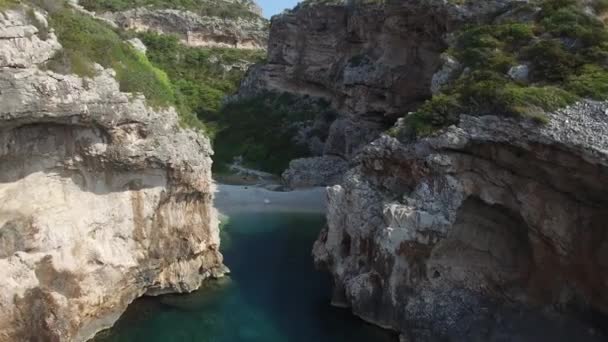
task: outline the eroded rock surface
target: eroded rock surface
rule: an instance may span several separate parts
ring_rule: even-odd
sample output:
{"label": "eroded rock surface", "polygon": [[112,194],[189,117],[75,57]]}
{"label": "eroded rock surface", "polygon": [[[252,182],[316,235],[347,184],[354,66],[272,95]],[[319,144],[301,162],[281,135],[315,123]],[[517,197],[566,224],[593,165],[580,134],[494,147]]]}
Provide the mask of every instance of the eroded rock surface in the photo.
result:
{"label": "eroded rock surface", "polygon": [[282,175],[283,180],[288,187],[295,188],[302,188],[323,186],[329,184],[340,184],[343,174],[348,170],[349,164],[345,159],[337,156],[322,156],[317,157],[297,159],[292,161],[289,167]]}
{"label": "eroded rock surface", "polygon": [[208,140],[195,132],[180,129],[174,109],[155,110],[147,106],[143,97],[120,92],[112,70],[98,69],[98,75],[92,78],[56,74],[39,68],[60,46],[51,30],[43,35],[31,21],[31,10],[15,9],[0,13],[0,267],[0,341],[85,341],[101,329],[110,327],[131,301],[142,295],[194,291],[205,278],[221,276],[225,271],[219,251],[219,239],[215,209],[212,205],[211,148]]}
{"label": "eroded rock surface", "polygon": [[608,103],[584,102],[552,114],[547,125],[490,116],[482,117],[464,116],[460,123],[434,136],[408,144],[384,135],[365,149],[357,166],[348,172],[343,183],[328,189],[328,228],[314,246],[315,263],[333,273],[335,283],[334,304],[350,307],[358,315],[371,322],[400,331],[406,340],[423,341],[449,340],[454,341],[605,341],[608,312],[608,235],[606,230],[608,199],[605,186],[608,180]]}
{"label": "eroded rock surface", "polygon": [[[328,125],[315,125],[323,128],[321,147],[310,148],[314,156],[320,149],[323,154],[337,156],[350,160],[367,144],[379,137],[380,133],[392,126],[398,118],[413,110],[432,95],[431,88],[443,81],[434,76],[444,62],[440,54],[447,48],[447,35],[465,22],[481,21],[512,3],[512,0],[472,1],[459,5],[441,0],[416,0],[408,1],[357,2],[356,5],[348,1],[318,2],[311,1],[273,18],[270,31],[267,63],[250,68],[236,98],[245,98],[269,92],[288,93],[304,97],[321,98],[330,102],[332,107],[339,115]],[[325,118],[319,117],[317,122],[324,122]]]}
{"label": "eroded rock surface", "polygon": [[110,13],[104,13],[103,17],[115,23],[120,28],[138,31],[151,31],[164,34],[172,34],[178,36],[183,43],[189,46],[200,47],[224,47],[244,49],[266,49],[268,34],[268,22],[260,16],[256,16],[231,18],[226,18],[203,16],[188,10],[140,8],[122,12]]}

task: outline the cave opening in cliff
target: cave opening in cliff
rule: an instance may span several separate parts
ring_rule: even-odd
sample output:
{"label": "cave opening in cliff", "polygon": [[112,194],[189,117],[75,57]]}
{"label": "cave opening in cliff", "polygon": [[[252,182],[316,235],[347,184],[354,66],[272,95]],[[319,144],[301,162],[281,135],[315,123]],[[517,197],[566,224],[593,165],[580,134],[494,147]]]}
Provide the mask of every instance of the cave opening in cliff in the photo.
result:
{"label": "cave opening in cliff", "polygon": [[497,204],[489,204],[477,197],[471,196],[464,201],[458,211],[456,220],[446,239],[440,242],[433,250],[430,263],[434,281],[449,281],[467,288],[477,288],[507,296],[517,295],[510,291],[519,291],[515,284],[524,282],[529,276],[533,263],[533,256],[532,247],[529,236],[529,227],[520,215],[505,207]]}

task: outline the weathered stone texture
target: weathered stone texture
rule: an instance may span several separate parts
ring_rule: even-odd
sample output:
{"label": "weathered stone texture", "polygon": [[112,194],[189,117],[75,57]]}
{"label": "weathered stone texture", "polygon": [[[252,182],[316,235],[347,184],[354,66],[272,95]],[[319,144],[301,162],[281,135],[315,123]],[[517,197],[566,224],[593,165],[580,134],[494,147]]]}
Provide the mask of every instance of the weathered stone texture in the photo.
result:
{"label": "weathered stone texture", "polygon": [[174,109],[156,110],[148,107],[143,97],[120,92],[112,70],[99,69],[95,78],[83,78],[40,70],[39,65],[50,57],[60,46],[51,30],[44,38],[29,20],[28,10],[16,9],[0,13],[0,178],[0,341],[85,341],[101,329],[111,326],[131,301],[144,294],[155,295],[168,292],[186,292],[195,290],[205,278],[224,274],[215,209],[212,204],[211,149],[208,139],[194,132],[180,129]]}
{"label": "weathered stone texture", "polygon": [[268,34],[268,22],[261,17],[255,18],[225,18],[202,16],[186,10],[139,8],[122,12],[110,13],[104,13],[103,17],[115,23],[118,27],[142,32],[151,31],[159,33],[176,35],[185,45],[197,47],[224,47],[244,49],[266,49]]}
{"label": "weathered stone texture", "polygon": [[358,165],[348,172],[343,183],[328,189],[328,229],[315,244],[314,253],[317,264],[333,273],[336,286],[334,302],[348,306],[366,320],[401,331],[408,337],[423,341],[435,339],[501,341],[506,335],[510,340],[533,341],[603,340],[608,314],[608,279],[606,275],[608,204],[605,185],[608,181],[608,103],[583,102],[552,114],[547,125],[496,117],[463,117],[461,123],[431,137],[407,144],[385,135],[365,148]]}

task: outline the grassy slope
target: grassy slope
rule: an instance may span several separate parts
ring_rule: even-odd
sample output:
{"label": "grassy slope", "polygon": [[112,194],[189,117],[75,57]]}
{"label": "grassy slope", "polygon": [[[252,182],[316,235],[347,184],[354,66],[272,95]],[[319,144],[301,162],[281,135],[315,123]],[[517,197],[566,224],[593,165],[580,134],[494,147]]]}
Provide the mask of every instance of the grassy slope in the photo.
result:
{"label": "grassy slope", "polygon": [[[543,123],[546,119],[545,113],[570,104],[581,98],[608,99],[608,31],[604,23],[594,17],[584,13],[577,0],[546,0],[538,2],[543,9],[534,22],[526,23],[515,22],[489,25],[477,25],[464,28],[458,34],[456,45],[447,52],[461,61],[468,70],[448,87],[428,101],[416,112],[406,117],[407,126],[417,135],[425,135],[439,128],[457,122],[459,113],[463,112],[480,115],[492,114],[531,118]],[[510,67],[525,63],[530,65],[530,84],[520,84],[510,79],[507,74]],[[608,2],[601,0],[596,4],[598,12],[608,8]],[[522,5],[520,11],[529,11],[529,5]]]}
{"label": "grassy slope", "polygon": [[220,65],[244,62],[257,62],[263,58],[263,52],[259,51],[211,48],[191,48],[181,45],[175,37],[148,33],[139,35],[149,48],[147,56],[137,51],[123,40],[132,34],[115,30],[103,22],[77,12],[55,1],[50,11],[50,22],[64,48],[47,64],[48,68],[61,73],[73,73],[83,76],[91,77],[95,74],[94,63],[114,69],[122,91],[144,94],[150,104],[157,107],[176,106],[183,125],[188,127],[203,130],[212,135],[217,124],[219,110],[224,96],[235,91],[245,71],[236,69],[229,71],[224,70]]}
{"label": "grassy slope", "polygon": [[50,24],[54,29],[64,49],[52,59],[48,67],[54,70],[66,73],[73,73],[83,76],[92,76],[96,73],[92,64],[97,63],[105,67],[115,69],[122,91],[143,93],[151,104],[158,106],[169,106],[175,102],[175,96],[167,76],[160,70],[152,65],[146,57],[124,42],[118,33],[107,25],[93,18],[76,12],[68,8],[64,8],[54,12],[50,16]]}

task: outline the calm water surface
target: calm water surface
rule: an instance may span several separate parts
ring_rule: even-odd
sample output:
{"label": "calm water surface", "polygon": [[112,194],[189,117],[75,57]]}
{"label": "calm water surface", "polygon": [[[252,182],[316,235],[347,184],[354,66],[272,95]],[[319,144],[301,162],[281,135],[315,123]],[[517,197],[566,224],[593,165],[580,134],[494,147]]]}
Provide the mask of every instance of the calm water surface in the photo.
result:
{"label": "calm water surface", "polygon": [[329,307],[330,282],[327,276],[314,270],[311,255],[311,246],[324,223],[323,215],[312,214],[256,213],[233,215],[223,232],[223,250],[226,264],[232,269],[232,275],[225,279],[209,283],[201,290],[191,295],[144,298],[134,303],[112,329],[97,336],[94,342],[277,342],[281,341],[298,342],[347,342],[394,342],[398,339],[393,335],[363,322],[349,314],[347,310]]}

